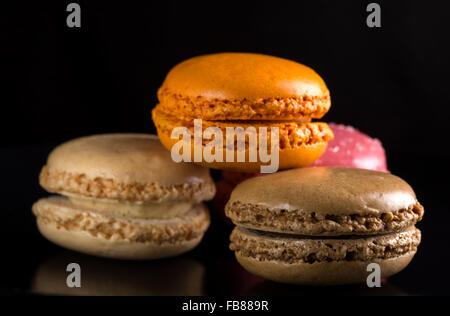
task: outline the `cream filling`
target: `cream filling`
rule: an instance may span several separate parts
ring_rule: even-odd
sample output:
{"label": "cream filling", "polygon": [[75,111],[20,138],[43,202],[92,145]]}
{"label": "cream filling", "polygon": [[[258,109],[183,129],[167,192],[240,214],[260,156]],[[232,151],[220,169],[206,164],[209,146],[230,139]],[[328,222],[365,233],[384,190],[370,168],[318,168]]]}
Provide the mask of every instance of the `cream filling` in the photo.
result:
{"label": "cream filling", "polygon": [[192,207],[192,203],[188,201],[184,201],[156,203],[149,202],[145,203],[135,203],[113,200],[102,200],[90,198],[68,197],[73,204],[79,207],[103,213],[109,215],[118,216],[147,219],[166,219],[185,215]]}

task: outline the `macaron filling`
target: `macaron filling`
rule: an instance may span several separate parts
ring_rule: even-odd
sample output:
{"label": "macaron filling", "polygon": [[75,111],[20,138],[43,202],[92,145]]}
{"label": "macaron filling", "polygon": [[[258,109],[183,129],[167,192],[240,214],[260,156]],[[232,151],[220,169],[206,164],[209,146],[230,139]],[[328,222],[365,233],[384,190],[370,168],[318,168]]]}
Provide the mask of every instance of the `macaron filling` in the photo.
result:
{"label": "macaron filling", "polygon": [[81,208],[95,211],[114,216],[148,219],[166,219],[185,215],[193,206],[191,202],[187,201],[166,201],[158,203],[156,202],[144,202],[140,203],[115,200],[98,199],[82,197],[68,196],[69,200],[75,205]]}

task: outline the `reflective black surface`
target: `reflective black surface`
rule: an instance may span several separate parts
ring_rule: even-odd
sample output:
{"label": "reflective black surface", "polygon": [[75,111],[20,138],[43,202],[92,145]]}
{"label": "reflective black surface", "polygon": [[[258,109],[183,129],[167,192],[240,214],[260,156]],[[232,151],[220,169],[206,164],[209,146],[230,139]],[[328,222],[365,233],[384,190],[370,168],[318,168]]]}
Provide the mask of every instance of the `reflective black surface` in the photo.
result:
{"label": "reflective black surface", "polygon": [[[438,157],[428,158],[424,155],[420,160],[428,168],[419,168],[414,164],[419,161],[416,156],[406,160],[390,156],[390,170],[395,173],[402,173],[415,189],[418,197],[425,207],[424,220],[417,226],[422,230],[423,240],[413,261],[404,271],[392,277],[379,289],[369,289],[363,285],[325,288],[314,288],[277,284],[252,275],[241,268],[228,248],[228,238],[231,228],[223,223],[213,205],[209,203],[212,215],[212,224],[199,247],[180,257],[148,262],[129,262],[91,257],[65,250],[50,243],[38,233],[31,210],[31,204],[39,198],[48,194],[38,186],[38,173],[49,151],[55,144],[48,144],[2,149],[0,153],[4,161],[1,172],[9,182],[1,184],[3,191],[0,238],[2,247],[0,266],[1,275],[0,294],[112,295],[409,295],[450,294],[448,269],[449,256],[448,252],[450,213],[446,203],[448,192],[444,182],[437,176],[444,162]],[[78,262],[82,270],[82,289],[70,289],[65,286],[67,263]],[[218,178],[218,171],[212,171],[213,177]]]}

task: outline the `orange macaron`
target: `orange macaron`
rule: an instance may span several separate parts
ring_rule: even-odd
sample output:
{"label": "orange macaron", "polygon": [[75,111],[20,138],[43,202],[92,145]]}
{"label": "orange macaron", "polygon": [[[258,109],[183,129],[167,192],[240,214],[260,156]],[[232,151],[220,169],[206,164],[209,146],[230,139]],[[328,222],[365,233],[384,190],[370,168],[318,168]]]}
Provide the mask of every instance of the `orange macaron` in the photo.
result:
{"label": "orange macaron", "polygon": [[[326,123],[311,122],[312,119],[320,119],[329,109],[331,104],[329,91],[321,77],[312,69],[296,62],[266,55],[246,53],[219,53],[191,58],[175,66],[168,74],[158,93],[159,104],[151,112],[161,142],[169,150],[181,140],[172,134],[175,127],[182,127],[191,133],[190,144],[192,149],[189,155],[193,162],[212,168],[236,171],[259,172],[261,166],[268,163],[258,154],[256,158],[250,159],[253,146],[259,154],[262,147],[267,145],[267,153],[278,152],[279,161],[278,170],[305,166],[313,162],[321,156],[329,142],[333,137],[333,133]],[[210,140],[203,138],[195,143],[194,138],[194,124],[201,118],[201,132],[204,133],[211,127],[222,132],[223,138],[220,143],[223,148],[219,154],[223,159],[213,160],[204,158],[194,160],[195,144],[200,146],[203,151],[212,140],[217,141],[217,133]],[[245,155],[244,161],[237,159],[238,153],[242,148],[237,148],[239,140],[235,137],[231,143],[225,136],[229,128],[240,128],[246,131],[254,131],[256,143],[251,141],[252,133],[246,133],[243,139]],[[277,147],[274,142],[276,134],[270,134],[277,127]],[[262,143],[261,136],[266,137],[266,142]],[[218,153],[216,146],[211,153]]]}

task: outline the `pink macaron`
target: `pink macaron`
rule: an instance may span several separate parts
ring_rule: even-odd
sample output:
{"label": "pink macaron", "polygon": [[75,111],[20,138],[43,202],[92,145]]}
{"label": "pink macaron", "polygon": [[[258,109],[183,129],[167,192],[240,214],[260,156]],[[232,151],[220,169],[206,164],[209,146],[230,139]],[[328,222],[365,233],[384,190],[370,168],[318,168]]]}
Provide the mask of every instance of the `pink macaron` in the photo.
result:
{"label": "pink macaron", "polygon": [[388,172],[386,161],[385,151],[380,141],[365,134],[350,126],[332,123],[329,124],[335,136],[333,140],[329,142],[325,153],[316,161],[309,166],[333,166],[350,167],[374,170],[384,172]]}

